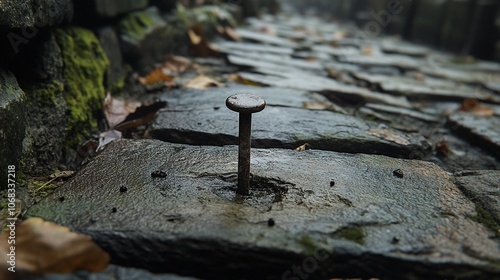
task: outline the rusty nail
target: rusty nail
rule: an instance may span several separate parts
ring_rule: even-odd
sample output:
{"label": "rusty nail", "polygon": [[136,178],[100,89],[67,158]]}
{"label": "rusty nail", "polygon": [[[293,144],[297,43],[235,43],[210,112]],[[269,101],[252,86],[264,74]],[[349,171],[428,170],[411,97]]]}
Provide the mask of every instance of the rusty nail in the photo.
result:
{"label": "rusty nail", "polygon": [[237,94],[231,96],[226,99],[226,106],[231,110],[239,113],[239,145],[238,168],[238,186],[237,193],[243,195],[249,195],[250,173],[250,159],[251,137],[251,114],[262,111],[266,107],[266,102],[260,97],[248,94]]}

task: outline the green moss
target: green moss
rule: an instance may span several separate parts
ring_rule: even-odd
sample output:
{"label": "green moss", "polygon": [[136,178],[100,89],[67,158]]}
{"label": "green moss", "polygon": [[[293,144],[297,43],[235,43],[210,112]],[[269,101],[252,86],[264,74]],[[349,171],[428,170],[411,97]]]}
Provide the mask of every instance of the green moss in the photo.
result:
{"label": "green moss", "polygon": [[490,213],[489,213],[482,207],[478,204],[477,203],[475,204],[476,216],[469,216],[470,219],[474,221],[482,224],[486,227],[490,229],[494,232],[498,234],[500,234],[500,228],[499,226],[493,218]]}
{"label": "green moss", "polygon": [[164,24],[164,22],[157,11],[150,9],[151,10],[141,11],[135,12],[130,14],[121,21],[119,22],[118,26],[117,26],[121,34],[122,34],[132,41],[138,41],[151,31],[155,26]]}
{"label": "green moss", "polygon": [[59,81],[55,80],[49,83],[38,84],[33,88],[30,89],[30,97],[29,102],[36,103],[32,105],[38,106],[42,105],[49,106],[53,105],[60,106],[62,105],[62,100],[64,89],[64,84]]}
{"label": "green moss", "polygon": [[102,105],[102,101],[105,96],[105,89],[104,82],[110,63],[98,40],[92,31],[85,29],[76,27],[60,28],[55,31],[57,42],[61,48],[64,63],[63,74],[65,85],[64,99],[65,99],[69,116],[68,124],[66,132],[66,147],[74,149],[79,143],[83,141],[84,137],[97,128],[97,121],[96,114],[101,111]]}
{"label": "green moss", "polygon": [[336,232],[335,235],[339,237],[340,238],[349,240],[362,245],[364,244],[364,239],[365,235],[363,230],[359,227],[347,227],[349,228],[344,228]]}

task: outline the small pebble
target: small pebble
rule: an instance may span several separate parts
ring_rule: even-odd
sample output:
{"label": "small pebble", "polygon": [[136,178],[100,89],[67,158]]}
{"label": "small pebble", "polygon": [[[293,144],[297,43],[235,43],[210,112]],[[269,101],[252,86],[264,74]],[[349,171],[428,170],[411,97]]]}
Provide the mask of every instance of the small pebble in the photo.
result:
{"label": "small pebble", "polygon": [[393,172],[393,176],[400,178],[403,178],[404,176],[404,174],[402,170],[400,169],[395,170]]}
{"label": "small pebble", "polygon": [[270,218],[268,221],[268,225],[269,227],[273,227],[275,224],[275,223],[274,219]]}
{"label": "small pebble", "polygon": [[167,176],[167,174],[163,171],[158,170],[153,172],[152,171],[151,176],[153,178],[166,178]]}

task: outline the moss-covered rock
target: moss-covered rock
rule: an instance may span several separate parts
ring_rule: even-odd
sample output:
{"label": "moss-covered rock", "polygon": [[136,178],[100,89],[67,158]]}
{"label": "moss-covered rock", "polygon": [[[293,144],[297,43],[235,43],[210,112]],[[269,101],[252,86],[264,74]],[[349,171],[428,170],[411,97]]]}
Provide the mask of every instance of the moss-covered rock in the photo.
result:
{"label": "moss-covered rock", "polygon": [[[52,26],[64,22],[69,22],[73,15],[73,0],[27,0],[23,1],[15,0],[2,0],[0,3],[0,30],[4,29],[40,27]],[[30,34],[34,30],[29,30]]]}
{"label": "moss-covered rock", "polygon": [[63,149],[65,138],[66,127],[68,120],[66,103],[63,97],[64,93],[64,84],[60,81],[55,80],[51,82],[35,84],[25,88],[27,95],[27,110],[28,126],[26,132],[26,136],[23,141],[23,171],[30,175],[36,176],[43,175],[56,169],[62,158]]}
{"label": "moss-covered rock", "polygon": [[97,129],[97,120],[96,116],[101,112],[102,102],[105,96],[105,78],[109,70],[109,61],[99,41],[92,31],[85,29],[76,27],[60,28],[55,31],[56,39],[61,49],[64,63],[63,72],[65,90],[64,93],[64,99],[67,105],[67,110],[69,116],[65,139],[66,147],[70,149],[75,149],[91,131]]}
{"label": "moss-covered rock", "polygon": [[136,10],[145,8],[148,4],[148,0],[96,0],[87,2],[94,2],[96,8],[97,14],[103,17],[114,17],[118,15],[127,13]]}
{"label": "moss-covered rock", "polygon": [[22,150],[22,143],[25,133],[25,112],[24,108],[25,104],[25,94],[19,87],[16,79],[12,73],[0,69],[0,167],[2,171],[0,174],[0,179],[2,183],[0,186],[0,190],[5,189],[7,180],[7,166],[12,165],[16,165],[17,172],[19,172],[19,162]]}
{"label": "moss-covered rock", "polygon": [[157,8],[153,7],[146,10],[132,13],[121,20],[116,26],[120,40],[123,54],[127,62],[131,64],[134,69],[144,74],[153,68],[155,63],[160,62],[164,59],[166,55],[173,52],[177,53],[180,48],[187,45],[187,32],[177,19],[173,19],[168,22],[162,18]]}

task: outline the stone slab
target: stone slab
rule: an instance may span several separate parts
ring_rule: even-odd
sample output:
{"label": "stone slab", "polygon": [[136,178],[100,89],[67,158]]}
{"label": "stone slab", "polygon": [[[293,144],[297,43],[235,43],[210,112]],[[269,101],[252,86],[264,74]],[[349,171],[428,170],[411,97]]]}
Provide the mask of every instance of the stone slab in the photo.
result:
{"label": "stone slab", "polygon": [[223,53],[244,52],[270,53],[284,55],[289,55],[293,54],[293,49],[284,47],[275,46],[258,44],[257,43],[239,42],[221,41],[217,42],[215,46]]}
{"label": "stone slab", "polygon": [[366,106],[365,107],[373,110],[405,116],[425,121],[434,123],[439,121],[440,120],[440,116],[427,114],[426,113],[408,109],[391,106],[379,104],[375,104],[369,103],[364,105]]}
{"label": "stone slab", "polygon": [[[295,68],[298,70],[308,70],[312,71],[323,72],[324,68],[319,62],[312,61],[308,61],[301,59],[295,59],[286,55],[266,54],[251,52],[238,52],[232,51],[233,54],[228,56],[228,60],[232,63],[238,65],[246,65],[248,66],[259,67],[259,65],[253,64],[261,62],[275,65],[279,65],[281,67],[291,68]],[[236,58],[240,58],[245,59],[253,63],[238,63],[242,60],[236,60]]]}
{"label": "stone slab", "polygon": [[237,31],[240,36],[247,41],[258,42],[262,44],[266,44],[290,48],[294,48],[298,45],[297,44],[288,39],[278,37],[260,32],[247,29],[238,28]]}
{"label": "stone slab", "polygon": [[462,171],[454,174],[454,180],[456,185],[470,198],[490,214],[495,220],[497,224],[500,224],[500,171],[496,170],[485,170],[481,171]]}
{"label": "stone slab", "polygon": [[407,96],[410,99],[417,99],[434,100],[438,99],[445,100],[461,100],[469,98],[492,102],[500,102],[500,99],[488,92],[476,87],[476,88],[460,84],[452,81],[429,77],[426,77],[422,80],[415,79],[414,77],[408,77],[381,75],[376,75],[364,73],[357,71],[351,71],[351,74],[358,79],[379,86],[383,91],[388,93]]}
{"label": "stone slab", "polygon": [[322,102],[320,97],[312,93],[308,98],[302,91],[292,91],[280,89],[264,89],[245,87],[206,91],[179,91],[173,94],[167,92],[161,98],[169,103],[168,109],[161,111],[158,117],[148,130],[148,135],[153,138],[169,142],[200,145],[230,145],[237,144],[238,126],[238,114],[231,111],[225,107],[225,99],[229,96],[236,93],[249,93],[261,96],[269,103],[264,111],[254,115],[252,119],[253,124],[252,143],[253,147],[280,148],[286,148],[293,149],[307,142],[314,149],[329,150],[353,153],[381,154],[406,158],[418,151],[424,154],[428,152],[429,147],[424,138],[415,134],[405,134],[398,131],[387,129],[382,129],[375,123],[366,122],[358,118],[329,111],[322,111],[303,109],[303,102]]}
{"label": "stone slab", "polygon": [[407,70],[415,70],[421,67],[423,62],[408,56],[400,55],[383,55],[379,56],[345,56],[340,58],[339,60],[344,63],[350,63],[362,65],[367,66],[391,66],[396,67]]}
{"label": "stone slab", "polygon": [[476,116],[466,113],[455,113],[449,116],[449,121],[455,132],[465,137],[465,138],[478,145],[482,148],[490,152],[497,157],[500,157],[500,130],[498,129],[500,126],[500,117],[496,116],[490,117],[482,117]]}
{"label": "stone slab", "polygon": [[112,256],[113,261],[120,265],[139,267],[157,272],[175,273],[210,279],[279,279],[303,274],[310,279],[328,279],[334,277],[394,278],[399,279],[417,278],[438,279],[446,277],[465,279],[492,279],[500,277],[500,243],[494,232],[476,221],[475,205],[464,197],[450,179],[448,174],[432,163],[360,154],[354,155],[320,151],[252,150],[252,183],[250,196],[242,197],[235,194],[237,162],[237,147],[203,147],[176,145],[152,140],[119,140],[110,144],[70,181],[28,211],[27,217],[41,217],[89,235]]}
{"label": "stone slab", "polygon": [[410,109],[411,105],[405,96],[394,96],[383,93],[374,92],[364,88],[343,84],[329,78],[310,74],[305,72],[289,71],[280,71],[276,69],[264,68],[257,68],[256,71],[264,74],[244,72],[240,72],[240,75],[246,79],[268,85],[280,87],[319,92],[332,95],[336,97],[340,96],[356,102],[362,101],[387,104]]}
{"label": "stone slab", "polygon": [[230,84],[226,88],[210,88],[203,91],[188,88],[184,89],[166,91],[159,96],[160,100],[168,102],[168,107],[175,110],[184,109],[208,109],[225,107],[225,99],[231,95],[242,93],[250,93],[262,97],[266,102],[268,106],[303,108],[305,102],[309,102],[330,103],[327,98],[319,94],[306,91],[275,87],[261,87],[247,86],[236,84]]}

